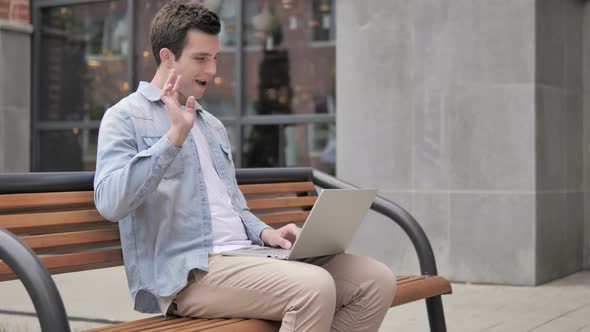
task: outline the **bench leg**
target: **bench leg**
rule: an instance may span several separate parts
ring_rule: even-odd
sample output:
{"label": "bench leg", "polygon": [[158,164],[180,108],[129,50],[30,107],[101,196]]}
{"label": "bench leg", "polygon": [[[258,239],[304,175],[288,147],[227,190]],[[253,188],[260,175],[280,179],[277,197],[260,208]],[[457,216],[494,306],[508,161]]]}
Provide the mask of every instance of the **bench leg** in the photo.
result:
{"label": "bench leg", "polygon": [[446,332],[446,325],[443,308],[441,296],[438,296],[426,299],[426,303],[429,321],[430,329],[431,332]]}

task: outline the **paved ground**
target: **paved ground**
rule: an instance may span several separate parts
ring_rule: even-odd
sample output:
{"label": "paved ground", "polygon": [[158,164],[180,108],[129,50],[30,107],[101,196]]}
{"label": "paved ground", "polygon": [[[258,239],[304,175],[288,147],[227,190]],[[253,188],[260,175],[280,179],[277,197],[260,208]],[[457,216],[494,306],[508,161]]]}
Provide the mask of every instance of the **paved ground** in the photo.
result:
{"label": "paved ground", "polygon": [[[518,287],[454,284],[454,294],[443,298],[447,318],[448,330],[452,332],[476,332],[480,331],[525,332],[590,332],[590,271],[585,271],[560,280],[537,287]],[[71,322],[72,330],[78,331],[103,325],[113,321],[126,321],[148,316],[136,313],[132,310],[123,268],[112,268],[96,271],[74,273],[55,276],[56,282],[64,300]],[[34,309],[23,287],[19,282],[1,282],[0,287],[0,332],[10,331],[25,332],[40,331],[35,317],[30,316]],[[390,310],[380,332],[399,331],[428,331],[428,327],[424,302],[418,302]]]}

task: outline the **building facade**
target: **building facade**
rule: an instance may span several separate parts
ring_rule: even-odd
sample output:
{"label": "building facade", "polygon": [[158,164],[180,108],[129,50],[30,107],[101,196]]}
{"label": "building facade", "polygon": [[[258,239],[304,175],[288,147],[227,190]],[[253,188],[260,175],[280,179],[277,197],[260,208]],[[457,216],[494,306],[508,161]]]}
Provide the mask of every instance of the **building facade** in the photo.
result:
{"label": "building facade", "polygon": [[[457,281],[527,285],[535,285],[590,267],[590,98],[590,8],[587,1],[575,0],[337,0],[213,0],[204,2],[221,15],[223,54],[217,77],[202,104],[228,126],[237,162],[240,167],[311,166],[336,173],[338,177],[361,186],[380,188],[381,194],[408,209],[423,226],[433,245],[440,273]],[[0,172],[93,169],[97,129],[104,110],[134,89],[139,80],[149,80],[155,66],[147,40],[149,21],[163,0],[117,0],[97,1],[31,0],[31,24],[23,24],[21,8],[27,1],[0,0],[0,20],[0,41]],[[378,257],[400,274],[417,272],[417,259],[409,241],[395,225],[372,213],[355,239],[352,251]]]}

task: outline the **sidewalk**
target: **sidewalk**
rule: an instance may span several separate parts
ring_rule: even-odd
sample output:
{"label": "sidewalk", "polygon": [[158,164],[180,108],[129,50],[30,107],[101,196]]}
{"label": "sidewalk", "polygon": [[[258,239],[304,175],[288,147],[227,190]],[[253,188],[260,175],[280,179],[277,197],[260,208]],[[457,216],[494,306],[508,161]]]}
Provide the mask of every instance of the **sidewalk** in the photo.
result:
{"label": "sidewalk", "polygon": [[[443,298],[449,332],[492,332],[496,331],[509,332],[590,332],[590,271],[585,271],[551,283],[536,287],[521,287],[453,284],[454,294]],[[103,325],[113,321],[126,321],[151,316],[137,313],[132,310],[123,269],[119,267],[94,271],[58,275],[54,277],[65,303],[73,332]],[[19,281],[0,282],[0,332],[31,332],[40,330],[36,318],[26,315],[34,312],[32,304]],[[429,331],[424,301],[390,309],[380,332],[419,331]]]}

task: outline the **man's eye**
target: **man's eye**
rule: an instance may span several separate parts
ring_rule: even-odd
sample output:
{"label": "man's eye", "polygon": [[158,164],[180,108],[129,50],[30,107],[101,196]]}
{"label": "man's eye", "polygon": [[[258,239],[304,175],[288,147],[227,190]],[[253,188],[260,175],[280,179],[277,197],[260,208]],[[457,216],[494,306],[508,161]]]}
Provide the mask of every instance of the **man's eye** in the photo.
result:
{"label": "man's eye", "polygon": [[206,59],[203,57],[196,57],[198,58],[194,58],[199,61],[203,61]]}

